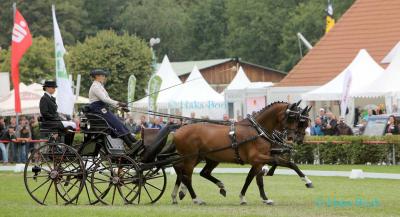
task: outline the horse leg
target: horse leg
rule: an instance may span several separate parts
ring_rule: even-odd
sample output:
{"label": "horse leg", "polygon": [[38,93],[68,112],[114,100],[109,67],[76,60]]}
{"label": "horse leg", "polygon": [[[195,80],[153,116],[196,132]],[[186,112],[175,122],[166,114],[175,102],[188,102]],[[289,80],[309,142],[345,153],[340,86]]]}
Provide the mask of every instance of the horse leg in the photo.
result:
{"label": "horse leg", "polygon": [[220,189],[220,194],[226,197],[226,191],[223,182],[211,175],[212,171],[218,166],[219,162],[214,161],[209,159],[206,159],[206,164],[205,166],[200,173],[200,177],[201,176],[217,185]]}
{"label": "horse leg", "polygon": [[268,205],[273,205],[273,200],[267,198],[267,197],[264,190],[263,177],[264,174],[263,171],[260,171],[256,176],[256,180],[262,202]]}
{"label": "horse leg", "polygon": [[291,169],[295,171],[301,179],[303,181],[307,184],[304,185],[308,188],[312,188],[314,187],[311,180],[306,176],[305,175],[298,167],[295,163],[289,161],[283,160],[278,160],[277,164],[281,166],[283,166]]}
{"label": "horse leg", "polygon": [[177,199],[176,199],[178,191],[182,181],[182,175],[181,168],[177,167],[179,166],[174,166],[174,168],[176,172],[177,176],[174,188],[172,193],[171,194],[172,200],[172,204],[178,204]]}
{"label": "horse leg", "polygon": [[196,162],[193,162],[195,163],[188,161],[187,163],[185,160],[182,176],[182,181],[183,183],[187,188],[191,196],[192,200],[194,204],[203,205],[207,204],[199,198],[197,198],[197,196],[192,186],[192,177],[194,166],[195,164],[196,166]]}
{"label": "horse leg", "polygon": [[275,164],[274,163],[268,171],[266,175],[267,176],[273,176],[276,168],[277,168],[277,165]]}
{"label": "horse leg", "polygon": [[246,199],[245,198],[245,194],[250,184],[255,176],[260,172],[262,168],[262,164],[260,164],[256,166],[252,166],[246,178],[244,186],[242,188],[241,192],[239,196],[241,201],[240,204],[242,205],[246,205],[247,203]]}

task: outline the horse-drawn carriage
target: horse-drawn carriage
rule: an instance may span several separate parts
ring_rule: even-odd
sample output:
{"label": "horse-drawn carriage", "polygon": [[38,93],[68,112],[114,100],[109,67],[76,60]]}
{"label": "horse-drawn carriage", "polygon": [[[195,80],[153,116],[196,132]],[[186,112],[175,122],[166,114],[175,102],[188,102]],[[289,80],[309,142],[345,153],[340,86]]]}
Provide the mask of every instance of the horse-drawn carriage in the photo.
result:
{"label": "horse-drawn carriage", "polygon": [[[191,178],[194,166],[202,160],[207,162],[200,175],[216,184],[219,188],[222,195],[226,196],[226,191],[222,182],[211,175],[212,170],[217,166],[219,162],[246,163],[252,166],[240,195],[241,203],[245,203],[244,195],[252,179],[257,175],[257,183],[262,201],[270,205],[271,201],[266,197],[263,187],[260,170],[264,164],[273,165],[273,169],[268,173],[272,176],[275,166],[284,166],[295,170],[308,187],[312,187],[312,183],[298,168],[295,164],[286,159],[280,158],[281,154],[290,151],[291,147],[285,144],[284,137],[291,137],[295,140],[300,141],[304,140],[304,131],[307,126],[309,108],[302,109],[298,106],[300,102],[292,104],[280,102],[267,106],[254,116],[248,116],[246,120],[235,123],[231,122],[225,123],[220,122],[205,124],[191,124],[178,129],[173,139],[174,145],[172,149],[164,147],[168,134],[175,126],[168,125],[159,132],[142,132],[143,137],[135,148],[127,150],[121,139],[112,137],[112,129],[107,122],[99,115],[85,111],[81,121],[81,131],[85,137],[81,145],[65,144],[60,140],[67,132],[60,130],[51,122],[40,122],[40,132],[49,134],[49,142],[31,154],[25,166],[24,175],[24,180],[27,191],[34,200],[41,204],[94,204],[98,203],[109,204],[130,204],[153,203],[159,200],[165,191],[167,179],[165,168],[173,166],[177,173],[177,178],[172,196],[176,204],[176,195],[181,183],[187,187],[194,203],[203,204],[204,202],[197,198],[192,187]],[[175,148],[181,154],[176,156]]]}
{"label": "horse-drawn carriage", "polygon": [[165,190],[167,179],[165,169],[178,159],[172,154],[153,153],[153,159],[143,162],[142,158],[144,147],[151,147],[156,138],[157,131],[151,130],[142,132],[143,138],[138,143],[135,150],[127,150],[121,139],[112,137],[112,129],[102,117],[93,113],[85,112],[81,120],[81,131],[84,137],[82,144],[74,145],[63,144],[62,139],[68,131],[57,129],[57,122],[40,122],[40,129],[41,133],[47,134],[49,139],[47,143],[31,154],[25,166],[24,173],[24,181],[27,191],[34,200],[41,204],[95,204],[100,202],[104,204],[128,204],[153,203],[160,199]]}

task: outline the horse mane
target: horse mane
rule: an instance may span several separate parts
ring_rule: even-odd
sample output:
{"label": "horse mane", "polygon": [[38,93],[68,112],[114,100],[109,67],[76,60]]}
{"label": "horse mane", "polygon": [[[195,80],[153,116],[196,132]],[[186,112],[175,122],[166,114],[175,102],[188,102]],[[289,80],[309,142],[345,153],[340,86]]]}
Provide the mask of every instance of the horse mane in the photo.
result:
{"label": "horse mane", "polygon": [[255,117],[256,117],[269,108],[277,104],[289,104],[288,102],[280,101],[276,101],[272,103],[271,103],[255,113]]}

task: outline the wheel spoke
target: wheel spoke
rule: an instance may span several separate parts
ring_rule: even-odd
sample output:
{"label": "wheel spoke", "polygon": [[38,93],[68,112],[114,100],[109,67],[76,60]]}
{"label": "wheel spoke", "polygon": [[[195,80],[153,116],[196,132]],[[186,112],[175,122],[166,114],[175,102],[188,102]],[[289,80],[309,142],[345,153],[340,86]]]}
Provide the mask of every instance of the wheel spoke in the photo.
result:
{"label": "wheel spoke", "polygon": [[162,189],[160,189],[157,187],[147,182],[146,183],[146,184],[160,191],[162,191]]}
{"label": "wheel spoke", "polygon": [[115,196],[116,190],[116,185],[114,185],[114,187],[112,199],[112,206],[114,203]]}
{"label": "wheel spoke", "polygon": [[149,192],[146,187],[145,185],[143,186],[145,190],[151,201],[153,201],[153,200],[150,194],[149,193]]}
{"label": "wheel spoke", "polygon": [[32,191],[31,190],[31,194],[32,194],[38,189],[48,182],[48,181],[52,179],[49,178],[40,185]]}
{"label": "wheel spoke", "polygon": [[[54,181],[50,182],[50,185],[45,195],[45,197],[42,202],[44,204],[46,199],[47,199],[48,194],[52,186],[53,182]],[[57,195],[57,192],[56,193]]]}

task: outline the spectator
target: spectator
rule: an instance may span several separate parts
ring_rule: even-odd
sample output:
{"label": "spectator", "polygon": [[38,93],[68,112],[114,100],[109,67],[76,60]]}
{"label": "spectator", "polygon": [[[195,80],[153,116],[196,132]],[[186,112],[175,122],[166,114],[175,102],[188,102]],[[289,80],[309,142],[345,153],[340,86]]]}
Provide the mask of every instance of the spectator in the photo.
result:
{"label": "spectator", "polygon": [[361,119],[361,122],[359,126],[360,126],[359,129],[359,133],[361,136],[364,132],[367,124],[367,121],[364,119]]}
{"label": "spectator", "polygon": [[28,145],[31,140],[32,136],[30,129],[26,126],[23,126],[16,134],[18,142],[14,144],[14,159],[16,159],[16,162],[19,163],[25,163],[26,161],[27,156],[26,151]]}
{"label": "spectator", "polygon": [[8,152],[10,145],[13,146],[14,146],[14,144],[13,142],[16,138],[15,131],[15,127],[10,126],[7,130],[8,131],[4,132],[1,138],[1,140],[5,141],[9,141],[10,142],[6,142],[0,143],[0,148],[2,152],[3,163],[6,164],[8,163]]}
{"label": "spectator", "polygon": [[0,134],[6,130],[6,126],[4,118],[5,117],[1,117],[0,115]]}
{"label": "spectator", "polygon": [[337,123],[337,122],[336,118],[332,112],[328,112],[327,115],[327,123],[325,126],[323,123],[322,128],[324,135],[335,135],[335,130]]}
{"label": "spectator", "polygon": [[385,135],[394,135],[399,134],[399,129],[394,115],[391,115],[389,118],[388,124],[386,126],[385,131]]}
{"label": "spectator", "polygon": [[224,114],[223,117],[223,121],[229,121],[229,117],[228,114]]}
{"label": "spectator", "polygon": [[[40,131],[39,124],[37,120],[37,117],[33,117],[30,121],[30,124],[29,124],[31,131],[32,140],[39,140],[40,138]],[[38,149],[39,147],[39,143],[30,143],[29,147],[28,148],[28,153],[31,153],[34,149]]]}
{"label": "spectator", "polygon": [[133,119],[132,117],[129,117],[125,123],[125,125],[127,128],[131,133],[135,133],[136,131],[137,125]]}
{"label": "spectator", "polygon": [[342,116],[339,121],[339,124],[336,125],[335,130],[335,135],[339,136],[340,135],[353,135],[353,132],[351,128],[345,123],[345,120]]}
{"label": "spectator", "polygon": [[163,128],[162,127],[160,123],[160,119],[158,118],[154,118],[154,123],[151,128],[159,129]]}
{"label": "spectator", "polygon": [[306,129],[305,128],[305,133],[308,137],[309,136],[311,135],[311,130],[312,126],[310,118],[308,121],[308,125]]}
{"label": "spectator", "polygon": [[321,120],[321,125],[326,125],[327,123],[328,117],[327,119],[326,113],[324,108],[320,108],[319,111],[319,117]]}
{"label": "spectator", "polygon": [[320,117],[318,117],[315,119],[315,123],[313,127],[312,126],[310,131],[311,135],[316,136],[323,136],[324,134],[322,130],[322,122]]}
{"label": "spectator", "polygon": [[10,121],[10,125],[8,126],[14,127],[15,130],[17,125],[16,118],[17,117],[11,117]]}
{"label": "spectator", "polygon": [[373,114],[373,110],[372,109],[368,109],[367,113],[363,118],[364,120],[368,122],[370,116],[371,117]]}
{"label": "spectator", "polygon": [[159,119],[159,124],[160,122],[161,127],[163,127],[167,124],[164,122],[164,118],[160,116],[158,119]]}
{"label": "spectator", "polygon": [[140,118],[140,122],[136,129],[136,134],[141,132],[142,128],[149,128],[149,125],[146,121],[146,116],[142,115]]}

